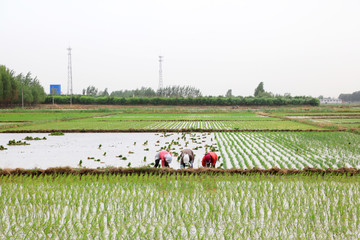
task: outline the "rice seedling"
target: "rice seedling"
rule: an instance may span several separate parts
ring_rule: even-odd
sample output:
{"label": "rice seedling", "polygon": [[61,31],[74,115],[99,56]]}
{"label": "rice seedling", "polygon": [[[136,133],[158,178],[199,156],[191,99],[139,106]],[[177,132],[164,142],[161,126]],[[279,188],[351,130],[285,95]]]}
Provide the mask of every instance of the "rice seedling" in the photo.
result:
{"label": "rice seedling", "polygon": [[28,141],[35,140],[47,140],[47,138],[45,137],[42,138],[36,137],[35,138],[31,136],[27,136],[23,139]]}
{"label": "rice seedling", "polygon": [[301,169],[308,166],[321,168],[325,169],[329,168],[350,167],[360,168],[360,154],[357,149],[360,145],[360,141],[357,135],[349,133],[329,133],[289,132],[285,133],[259,132],[254,133],[248,132],[230,133],[217,133],[215,134],[219,149],[224,158],[224,166],[227,168],[251,168],[257,166],[260,168],[270,168],[274,166],[282,168],[294,168]]}
{"label": "rice seedling", "polygon": [[9,140],[8,144],[6,144],[10,146],[23,145],[31,145],[25,141],[23,143],[21,140],[15,141],[17,140]]}
{"label": "rice seedling", "polygon": [[357,239],[359,235],[360,191],[360,176],[308,176],[304,175],[276,177],[253,175],[176,176],[132,175],[85,175],[81,176],[69,175],[37,176],[0,176],[0,208],[1,224],[0,239],[11,239],[57,238],[66,239],[73,238],[140,239],[304,239]]}
{"label": "rice seedling", "polygon": [[48,135],[51,136],[61,136],[65,134],[62,132],[52,132]]}
{"label": "rice seedling", "polygon": [[2,145],[0,145],[0,151],[7,150],[7,148],[6,148]]}

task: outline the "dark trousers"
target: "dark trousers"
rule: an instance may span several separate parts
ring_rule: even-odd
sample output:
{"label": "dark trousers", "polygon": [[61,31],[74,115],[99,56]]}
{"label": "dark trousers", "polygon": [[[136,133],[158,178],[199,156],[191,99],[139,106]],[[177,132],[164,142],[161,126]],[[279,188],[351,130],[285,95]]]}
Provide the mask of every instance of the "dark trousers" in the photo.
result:
{"label": "dark trousers", "polygon": [[[156,168],[160,167],[160,163],[161,159],[157,159],[156,161],[155,159],[155,163],[154,167]],[[164,163],[165,167],[169,167],[169,166],[168,162],[164,160]]]}

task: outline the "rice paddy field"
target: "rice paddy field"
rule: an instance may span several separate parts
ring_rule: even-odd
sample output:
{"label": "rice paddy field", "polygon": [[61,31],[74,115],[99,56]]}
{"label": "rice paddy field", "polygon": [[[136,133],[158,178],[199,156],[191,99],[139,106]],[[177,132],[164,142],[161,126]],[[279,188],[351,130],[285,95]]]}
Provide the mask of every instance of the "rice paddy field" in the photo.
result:
{"label": "rice paddy field", "polygon": [[[340,108],[304,107],[284,109],[198,108],[133,107],[128,109],[52,110],[0,110],[0,239],[270,239],[360,239],[360,134],[359,124],[360,113],[358,108]],[[169,166],[174,169],[180,169],[178,154],[185,148],[191,148],[196,153],[194,168],[200,168],[202,156],[209,150],[215,151],[220,157],[216,171],[203,173],[179,170],[174,175],[162,168],[157,175],[151,172],[155,153],[163,148],[171,152],[175,158]],[[295,174],[264,174],[256,169],[270,169],[274,167],[281,170],[312,168],[318,169],[313,173],[299,171]],[[138,169],[142,168],[142,172],[122,174],[106,172],[106,169]],[[51,167],[61,167],[70,166],[75,173],[52,173]],[[234,173],[234,169],[255,169],[245,174]],[[9,140],[24,141],[28,144],[8,145]],[[343,168],[350,169],[353,174],[335,173]],[[17,174],[16,168],[30,169],[28,173]],[[64,132],[64,135],[49,136],[50,132]],[[39,168],[47,169],[41,174],[36,173]],[[92,174],[91,169],[105,172]],[[24,140],[33,138],[40,140]]]}
{"label": "rice paddy field", "polygon": [[359,176],[308,176],[304,175],[288,176],[263,176],[259,175],[239,176],[215,176],[211,175],[195,176],[156,176],[152,175],[134,176],[107,175],[97,176],[52,175],[35,177],[31,176],[0,176],[0,238],[5,239],[359,239],[360,235],[360,181]]}

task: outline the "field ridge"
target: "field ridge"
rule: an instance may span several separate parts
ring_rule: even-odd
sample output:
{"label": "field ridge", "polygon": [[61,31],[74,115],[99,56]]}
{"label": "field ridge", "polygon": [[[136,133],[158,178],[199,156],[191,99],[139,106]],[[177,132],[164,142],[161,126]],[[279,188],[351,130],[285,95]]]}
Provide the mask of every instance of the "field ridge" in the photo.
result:
{"label": "field ridge", "polygon": [[20,168],[10,169],[0,169],[0,176],[15,175],[27,175],[31,176],[52,175],[161,175],[159,176],[168,175],[222,175],[226,174],[233,175],[252,175],[256,174],[265,175],[339,175],[347,175],[349,176],[360,175],[360,169],[352,168],[325,169],[305,167],[301,170],[295,169],[286,169],[275,167],[268,169],[261,169],[257,168],[249,169],[230,169],[208,168],[186,169],[158,168],[141,167],[137,168],[120,168],[112,167],[100,169],[86,168],[56,167],[55,168],[39,169],[24,169]]}

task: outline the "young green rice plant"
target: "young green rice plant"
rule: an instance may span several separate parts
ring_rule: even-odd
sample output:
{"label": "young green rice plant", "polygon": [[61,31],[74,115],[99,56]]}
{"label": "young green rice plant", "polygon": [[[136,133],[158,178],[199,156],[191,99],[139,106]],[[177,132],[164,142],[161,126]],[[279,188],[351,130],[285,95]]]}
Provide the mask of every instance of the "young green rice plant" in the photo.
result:
{"label": "young green rice plant", "polygon": [[0,145],[0,151],[7,150],[7,148],[6,148],[2,145]]}
{"label": "young green rice plant", "polygon": [[28,141],[33,140],[47,140],[47,138],[45,137],[42,138],[36,137],[35,138],[31,136],[27,136],[23,139]]}
{"label": "young green rice plant", "polygon": [[61,136],[65,134],[62,132],[52,132],[48,135],[51,136]]}
{"label": "young green rice plant", "polygon": [[17,145],[31,145],[25,141],[23,143],[20,139],[19,141],[13,140],[9,140],[8,144],[6,144],[11,146],[14,145],[14,146]]}

